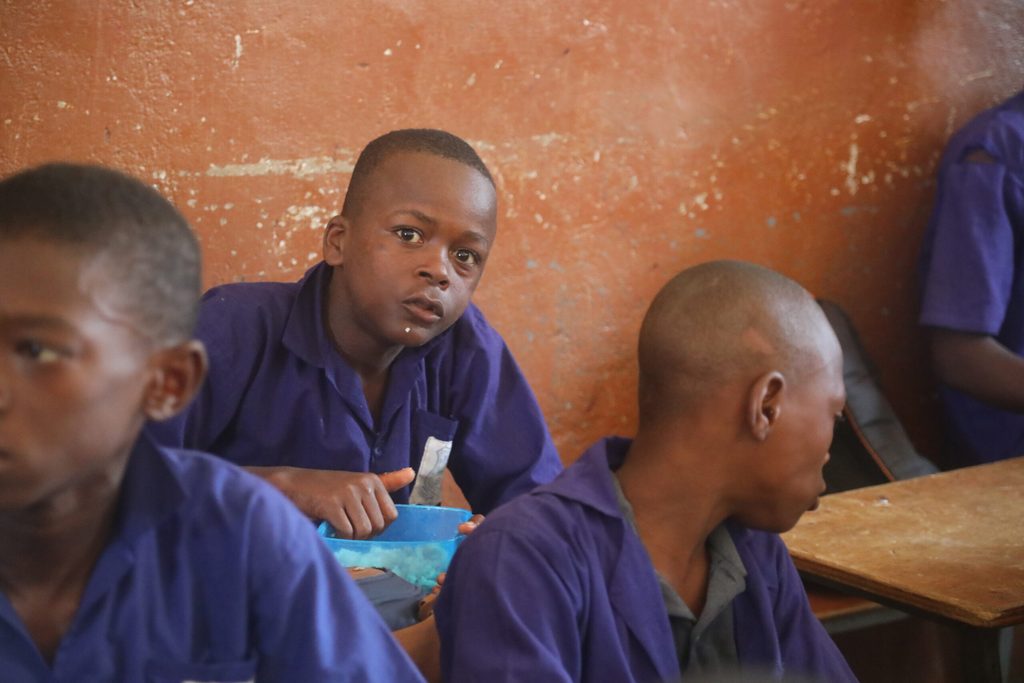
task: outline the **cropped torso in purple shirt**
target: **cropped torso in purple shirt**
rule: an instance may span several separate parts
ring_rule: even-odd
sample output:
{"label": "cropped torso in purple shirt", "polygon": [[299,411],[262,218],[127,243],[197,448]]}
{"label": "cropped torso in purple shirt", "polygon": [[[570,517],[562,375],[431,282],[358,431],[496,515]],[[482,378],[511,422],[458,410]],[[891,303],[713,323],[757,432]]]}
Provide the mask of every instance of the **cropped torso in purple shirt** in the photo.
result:
{"label": "cropped torso in purple shirt", "polygon": [[316,534],[310,522],[270,485],[220,460],[203,454],[156,447],[143,437],[135,446],[125,474],[115,527],[90,576],[74,618],[51,663],[44,660],[6,596],[0,590],[0,679],[6,683],[54,683],[86,681],[259,681],[288,683],[294,681],[423,681],[377,615]]}
{"label": "cropped torso in purple shirt", "polygon": [[[922,305],[919,321],[923,325],[989,335],[1015,354],[1024,356],[1024,158],[1024,92],[979,115],[950,139],[940,165],[935,206],[924,242],[920,264],[922,280]],[[995,408],[952,388],[942,387],[942,395],[964,465],[1024,454],[1024,415]],[[985,159],[967,158],[979,151]]]}
{"label": "cropped torso in purple shirt", "polygon": [[[383,473],[410,466],[418,471],[426,448],[441,448],[450,443],[449,468],[476,512],[487,513],[499,504],[553,478],[562,467],[534,396],[501,337],[490,327],[479,310],[472,305],[450,329],[422,347],[405,349],[392,364],[379,422],[373,421],[357,374],[332,347],[320,315],[331,269],[321,262],[299,282],[231,284],[213,288],[203,297],[196,336],[207,345],[212,370],[201,392],[185,414],[172,421],[147,427],[158,442],[211,452],[243,466],[287,465],[310,468]],[[397,502],[407,502],[410,488],[392,494]]]}
{"label": "cropped torso in purple shirt", "polygon": [[[452,562],[435,611],[442,644],[442,672],[449,683],[477,681],[647,682],[680,680],[679,662],[666,608],[654,569],[641,541],[621,513],[610,471],[619,467],[631,442],[614,438],[598,442],[556,480],[502,507],[464,541]],[[741,668],[774,679],[785,675],[839,683],[856,681],[842,656],[810,609],[803,586],[779,535],[725,523],[747,572],[745,589],[731,603],[736,652]]]}

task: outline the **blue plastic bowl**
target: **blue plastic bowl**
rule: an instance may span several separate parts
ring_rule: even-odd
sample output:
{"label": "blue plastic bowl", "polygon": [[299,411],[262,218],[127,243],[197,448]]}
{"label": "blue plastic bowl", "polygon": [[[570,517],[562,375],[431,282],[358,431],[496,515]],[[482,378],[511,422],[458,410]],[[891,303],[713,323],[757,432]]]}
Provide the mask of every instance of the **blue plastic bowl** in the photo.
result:
{"label": "blue plastic bowl", "polygon": [[465,536],[457,532],[457,527],[472,516],[468,510],[444,507],[397,504],[398,518],[376,537],[366,540],[351,540],[336,537],[334,528],[326,522],[320,524],[318,532],[340,563],[347,567],[370,567],[387,569],[410,582],[424,588],[430,588],[435,584],[437,575],[446,570],[455,551]]}

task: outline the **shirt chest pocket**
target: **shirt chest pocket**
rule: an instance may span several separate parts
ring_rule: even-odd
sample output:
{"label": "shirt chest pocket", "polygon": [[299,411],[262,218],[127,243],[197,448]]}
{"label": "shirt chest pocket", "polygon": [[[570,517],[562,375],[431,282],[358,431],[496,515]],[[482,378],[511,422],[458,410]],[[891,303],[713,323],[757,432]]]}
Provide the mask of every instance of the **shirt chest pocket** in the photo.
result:
{"label": "shirt chest pocket", "polygon": [[255,660],[208,663],[176,663],[164,661],[151,661],[146,668],[146,682],[151,683],[254,683],[257,665]]}
{"label": "shirt chest pocket", "polygon": [[424,410],[418,410],[414,417],[412,447],[413,457],[418,456],[417,474],[409,500],[411,504],[428,505],[440,505],[443,476],[446,469],[459,422]]}

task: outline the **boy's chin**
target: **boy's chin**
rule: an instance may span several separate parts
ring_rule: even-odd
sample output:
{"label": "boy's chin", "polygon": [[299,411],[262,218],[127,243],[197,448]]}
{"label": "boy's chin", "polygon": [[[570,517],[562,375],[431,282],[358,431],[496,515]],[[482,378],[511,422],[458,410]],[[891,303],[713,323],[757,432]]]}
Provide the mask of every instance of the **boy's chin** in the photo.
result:
{"label": "boy's chin", "polygon": [[806,510],[796,510],[792,506],[787,508],[777,508],[770,510],[761,510],[748,515],[739,514],[735,516],[736,521],[749,528],[771,533],[782,534],[795,527]]}
{"label": "boy's chin", "polygon": [[394,341],[403,346],[411,348],[419,347],[430,341],[440,333],[433,329],[414,326],[406,326],[394,337]]}
{"label": "boy's chin", "polygon": [[444,333],[452,324],[439,321],[437,324],[426,326],[409,323],[404,323],[392,337],[395,342],[403,346],[413,348],[421,346],[429,342]]}

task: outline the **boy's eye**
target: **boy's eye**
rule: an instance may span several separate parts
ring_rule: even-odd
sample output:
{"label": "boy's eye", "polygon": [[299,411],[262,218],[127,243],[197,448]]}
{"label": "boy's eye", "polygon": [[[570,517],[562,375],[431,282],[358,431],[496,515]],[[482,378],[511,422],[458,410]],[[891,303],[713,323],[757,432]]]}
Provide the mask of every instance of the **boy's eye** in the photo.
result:
{"label": "boy's eye", "polygon": [[478,265],[480,261],[479,255],[474,251],[467,249],[457,249],[454,253],[455,259],[461,263],[471,265]]}
{"label": "boy's eye", "polygon": [[423,241],[422,233],[418,230],[414,228],[402,226],[395,229],[394,232],[403,242],[412,243],[422,243]]}
{"label": "boy's eye", "polygon": [[26,340],[19,342],[16,346],[17,353],[38,363],[46,364],[58,361],[61,357],[61,353],[55,349],[35,340]]}

